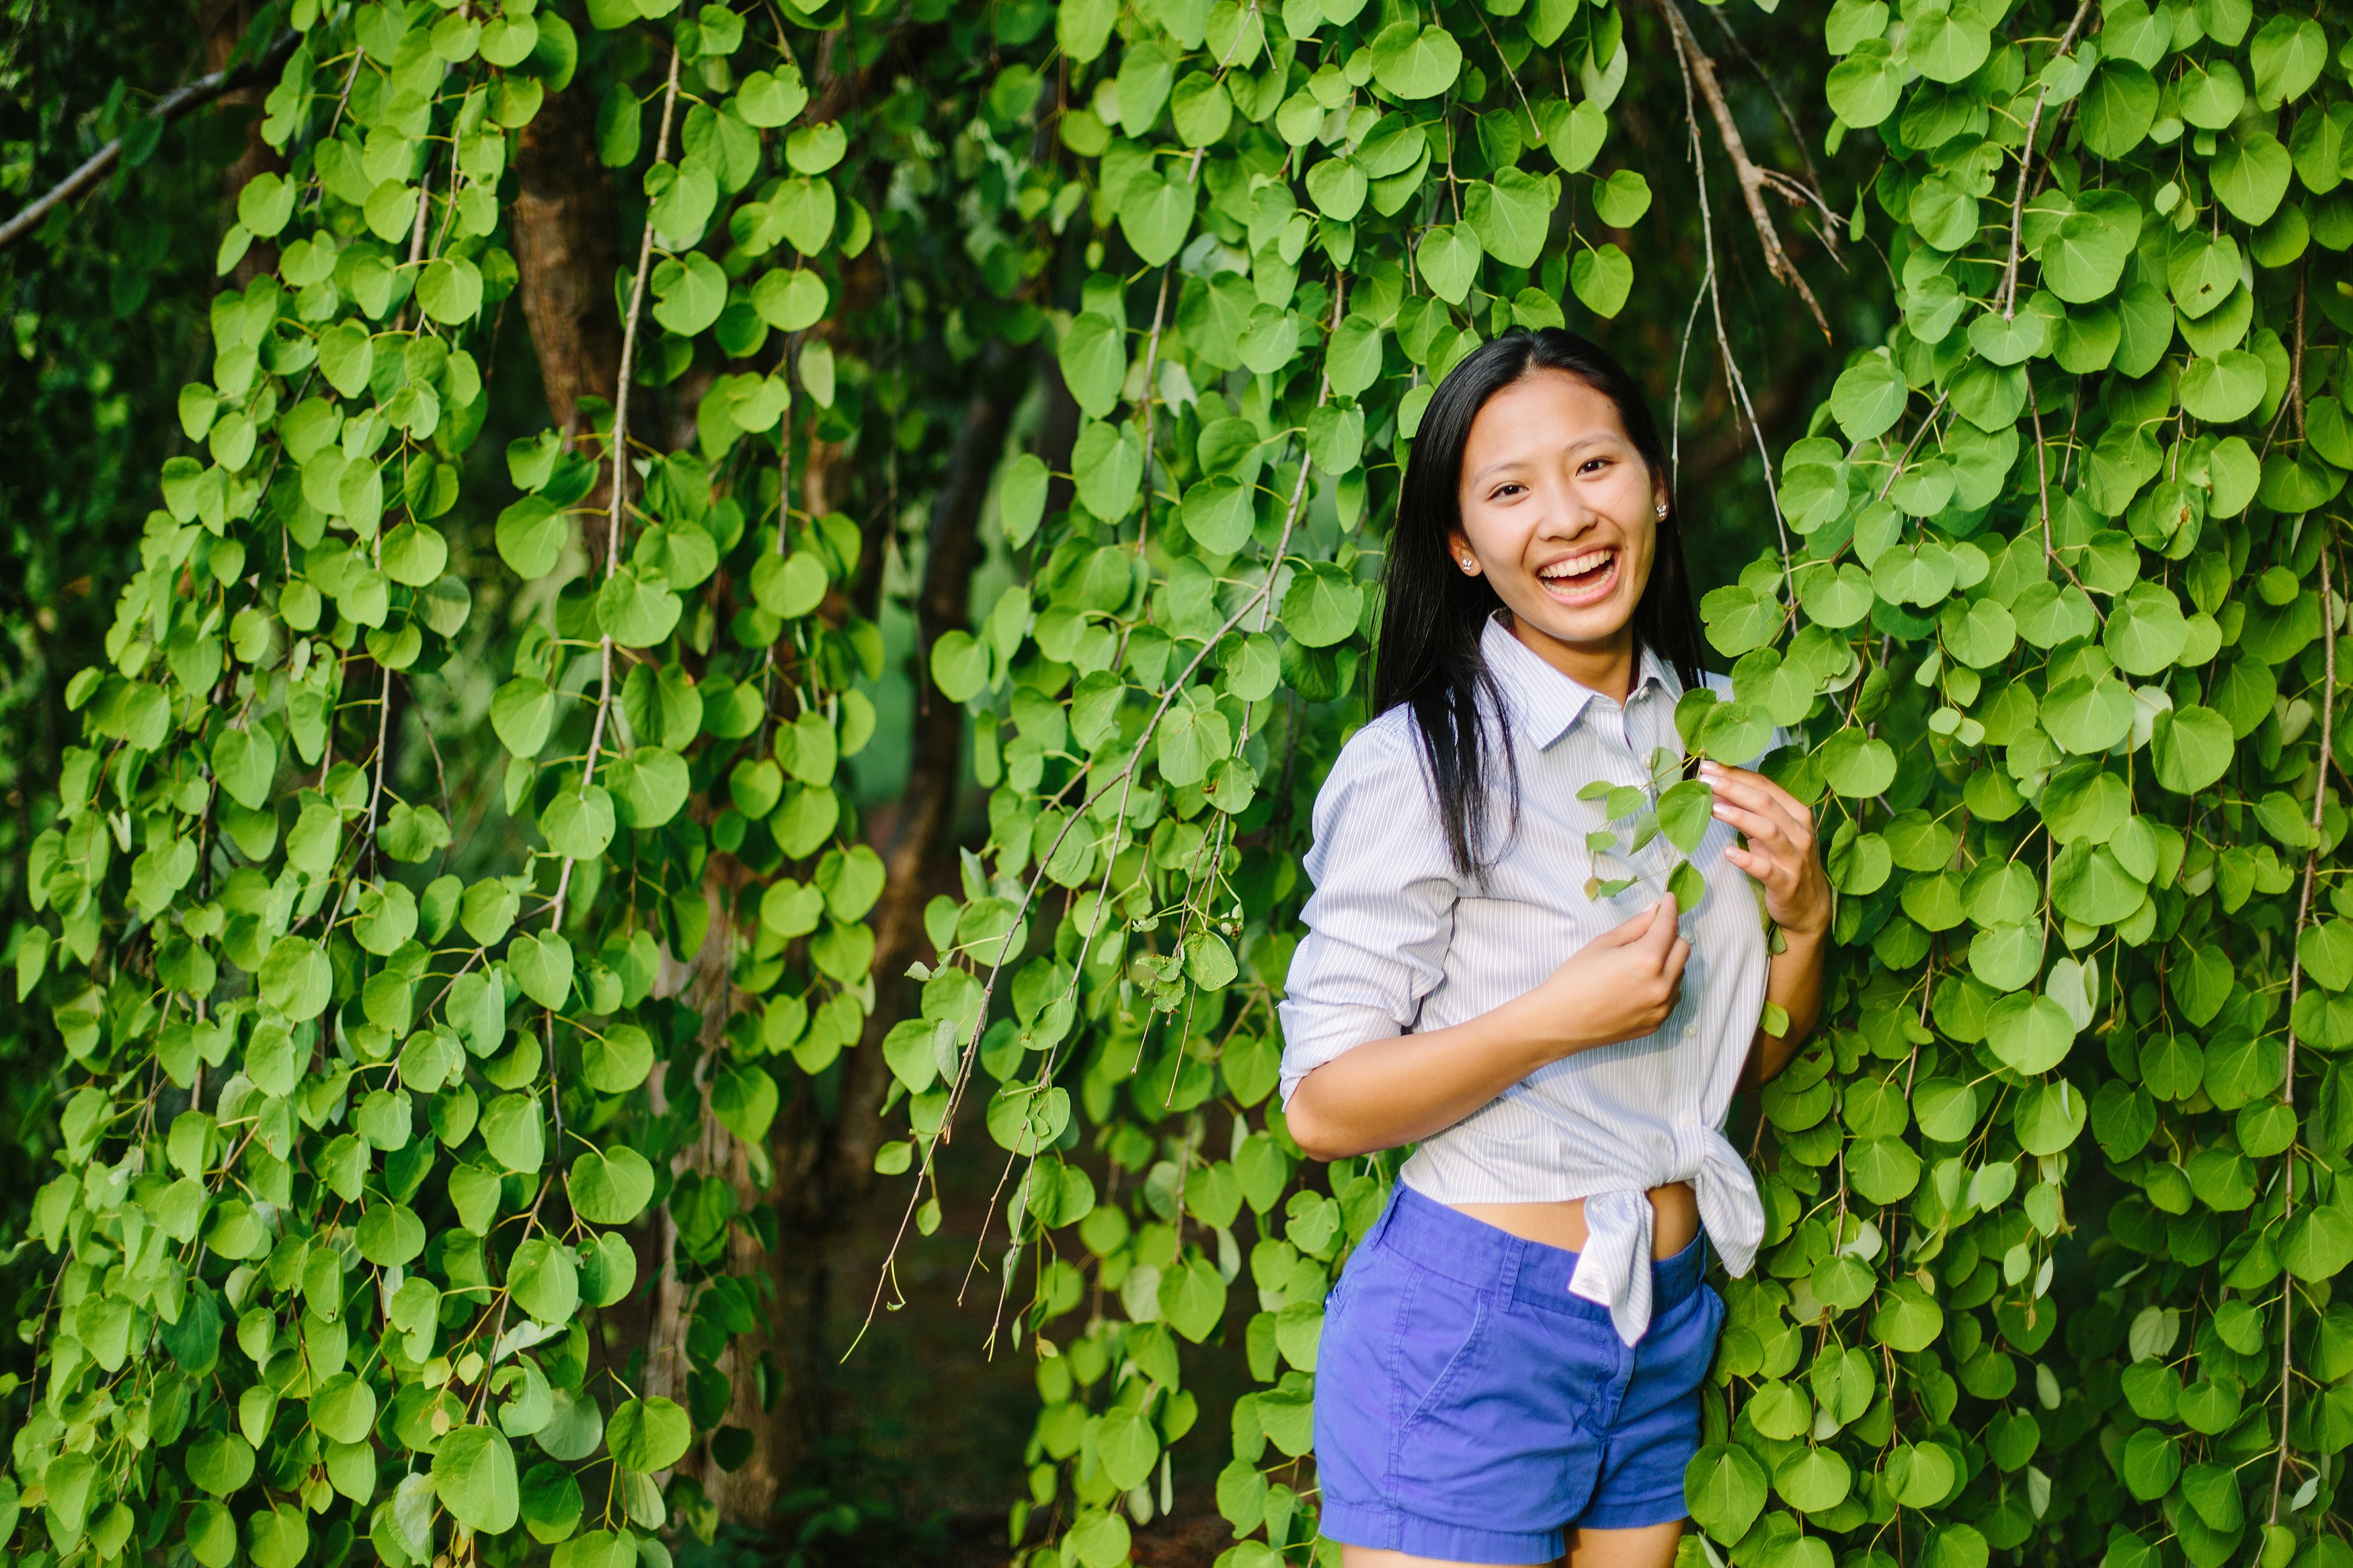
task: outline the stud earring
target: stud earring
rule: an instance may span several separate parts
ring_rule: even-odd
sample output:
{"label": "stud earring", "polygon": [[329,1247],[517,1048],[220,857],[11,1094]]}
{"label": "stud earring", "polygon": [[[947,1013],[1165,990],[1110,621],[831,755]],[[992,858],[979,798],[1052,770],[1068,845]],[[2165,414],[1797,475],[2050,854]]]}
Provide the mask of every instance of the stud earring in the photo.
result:
{"label": "stud earring", "polygon": [[1669,508],[1664,504],[1660,504],[1655,507],[1655,515],[1658,520],[1663,521],[1668,513]]}
{"label": "stud earring", "polygon": [[1475,557],[1466,554],[1461,558],[1461,564],[1465,571],[1470,571],[1475,567]]}

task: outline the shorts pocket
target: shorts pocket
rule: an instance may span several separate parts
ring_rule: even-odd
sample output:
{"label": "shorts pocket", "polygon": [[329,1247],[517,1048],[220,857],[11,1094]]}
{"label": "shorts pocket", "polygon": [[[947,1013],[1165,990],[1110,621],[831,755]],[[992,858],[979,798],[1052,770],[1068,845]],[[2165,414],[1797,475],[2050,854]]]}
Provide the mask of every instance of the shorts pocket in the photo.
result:
{"label": "shorts pocket", "polygon": [[1474,1362],[1492,1315],[1486,1294],[1416,1267],[1402,1295],[1389,1346],[1393,1387],[1392,1406],[1400,1437],[1441,1401]]}
{"label": "shorts pocket", "polygon": [[1369,1289],[1375,1301],[1384,1293],[1394,1294],[1401,1286],[1399,1267],[1392,1256],[1383,1252],[1375,1243],[1366,1240],[1350,1251],[1323,1299],[1327,1331],[1338,1317]]}
{"label": "shorts pocket", "polygon": [[1416,1518],[1472,1531],[1542,1536],[1574,1514],[1591,1486],[1603,1436],[1586,1430],[1585,1416],[1617,1363],[1608,1343],[1588,1342],[1586,1320],[1426,1277],[1398,1334],[1391,1380],[1401,1396],[1391,1430],[1387,1491],[1399,1510]]}
{"label": "shorts pocket", "polygon": [[1695,1400],[1713,1363],[1726,1308],[1714,1289],[1702,1285],[1693,1296],[1653,1320],[1651,1329],[1635,1351],[1636,1369],[1622,1418],[1632,1421],[1647,1411],[1677,1406]]}

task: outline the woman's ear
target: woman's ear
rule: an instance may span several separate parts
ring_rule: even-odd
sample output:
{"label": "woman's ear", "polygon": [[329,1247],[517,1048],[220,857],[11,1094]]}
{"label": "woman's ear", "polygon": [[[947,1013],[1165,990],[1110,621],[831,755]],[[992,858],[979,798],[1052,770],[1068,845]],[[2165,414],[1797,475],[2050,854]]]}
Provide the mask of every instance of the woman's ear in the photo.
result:
{"label": "woman's ear", "polygon": [[1479,575],[1481,570],[1476,555],[1461,528],[1450,531],[1448,542],[1449,552],[1456,568],[1470,576]]}
{"label": "woman's ear", "polygon": [[1654,520],[1663,521],[1669,508],[1668,489],[1665,478],[1662,475],[1653,477],[1652,510]]}

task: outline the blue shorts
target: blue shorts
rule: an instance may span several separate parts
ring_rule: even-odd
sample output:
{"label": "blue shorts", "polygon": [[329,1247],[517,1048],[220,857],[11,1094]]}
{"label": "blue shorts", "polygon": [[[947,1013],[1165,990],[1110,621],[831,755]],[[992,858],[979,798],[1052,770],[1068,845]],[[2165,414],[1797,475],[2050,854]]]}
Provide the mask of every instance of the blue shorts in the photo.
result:
{"label": "blue shorts", "polygon": [[1702,1282],[1703,1241],[1653,1265],[1653,1316],[1642,1341],[1630,1349],[1618,1338],[1606,1308],[1567,1292],[1577,1254],[1522,1239],[1399,1185],[1331,1295],[1318,1354],[1314,1431],[1325,1536],[1346,1543],[1455,1562],[1500,1564],[1553,1563],[1563,1554],[1568,1530],[1648,1527],[1685,1518],[1683,1474],[1698,1446],[1699,1397],[1725,1314],[1721,1299]]}

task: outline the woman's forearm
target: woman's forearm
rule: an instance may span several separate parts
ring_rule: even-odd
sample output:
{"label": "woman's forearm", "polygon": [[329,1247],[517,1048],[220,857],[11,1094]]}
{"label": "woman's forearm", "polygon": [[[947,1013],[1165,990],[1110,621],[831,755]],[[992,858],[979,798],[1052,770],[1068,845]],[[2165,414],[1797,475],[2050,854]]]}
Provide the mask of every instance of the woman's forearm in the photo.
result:
{"label": "woman's forearm", "polygon": [[1528,1016],[1525,995],[1460,1025],[1365,1043],[1311,1070],[1293,1094],[1285,1110],[1288,1133],[1313,1157],[1328,1161],[1389,1148],[1432,1135],[1461,1121],[1562,1053],[1541,1038]]}
{"label": "woman's forearm", "polygon": [[1826,934],[1784,931],[1784,949],[1769,961],[1767,1000],[1780,1006],[1789,1020],[1785,1033],[1777,1035],[1759,1026],[1739,1087],[1752,1089],[1778,1075],[1811,1035],[1821,1011],[1823,963]]}
{"label": "woman's forearm", "polygon": [[1535,1071],[1577,1050],[1647,1035],[1661,1026],[1675,1004],[1691,944],[1678,934],[1676,901],[1671,897],[1581,947],[1533,990],[1462,1024],[1358,1045],[1306,1074],[1286,1107],[1287,1130],[1303,1149],[1322,1160],[1346,1157],[1419,1140],[1457,1123]]}

